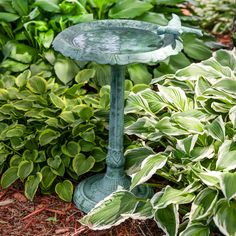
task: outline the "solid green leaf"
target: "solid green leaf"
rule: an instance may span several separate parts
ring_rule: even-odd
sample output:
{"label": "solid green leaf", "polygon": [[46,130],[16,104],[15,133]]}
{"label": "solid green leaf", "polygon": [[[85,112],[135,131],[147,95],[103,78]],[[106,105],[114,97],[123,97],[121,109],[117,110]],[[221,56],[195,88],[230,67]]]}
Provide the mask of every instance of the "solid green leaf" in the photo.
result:
{"label": "solid green leaf", "polygon": [[138,203],[138,201],[134,195],[130,192],[124,190],[115,192],[96,205],[89,213],[89,214],[83,217],[80,221],[80,223],[87,226],[93,230],[97,230],[106,229],[119,224],[126,220],[129,216],[131,214],[135,211],[135,209]]}
{"label": "solid green leaf", "polygon": [[36,0],[34,4],[34,5],[39,7],[45,11],[47,12],[51,12],[56,13],[60,12],[60,8],[58,4],[57,5],[57,1],[51,0]]}
{"label": "solid green leaf", "polygon": [[40,181],[41,183],[42,178],[42,174],[39,172],[38,172],[34,175],[32,175],[28,176],[28,177],[25,183],[25,195],[28,199],[32,201],[38,188]]}
{"label": "solid green leaf", "polygon": [[78,68],[74,62],[72,60],[68,59],[64,59],[60,58],[62,59],[57,59],[54,65],[54,69],[56,74],[60,81],[66,84],[72,80],[75,76],[77,74]]}
{"label": "solid green leaf", "polygon": [[203,220],[203,219],[208,217],[213,213],[213,209],[218,199],[218,191],[213,189],[207,188],[205,188],[197,195],[192,204],[189,219],[190,217],[190,221],[194,221]]}
{"label": "solid green leaf", "polygon": [[221,199],[217,204],[215,213],[213,217],[214,222],[218,228],[224,235],[228,235],[231,236],[236,235],[236,226],[235,222],[236,216],[236,202],[234,201],[230,201],[223,199]]}
{"label": "solid green leaf", "polygon": [[132,176],[132,180],[131,184],[130,189],[132,189],[136,186],[140,184],[145,182],[152,177],[152,176],[157,170],[162,168],[166,163],[168,158],[165,156],[161,154],[156,154],[148,156],[143,162],[142,162],[140,171],[139,171]]}
{"label": "solid green leaf", "polygon": [[229,200],[233,199],[236,195],[236,188],[235,184],[236,178],[236,173],[225,172],[224,171],[220,177],[220,186],[223,193],[226,199],[227,198]]}
{"label": "solid green leaf", "polygon": [[2,12],[0,12],[0,21],[11,22],[13,22],[20,18],[20,16],[16,14],[12,13]]}
{"label": "solid green leaf", "polygon": [[130,77],[130,78],[134,83],[135,84],[148,84],[150,83],[152,79],[152,75],[148,72],[147,66],[142,64],[133,64],[128,66],[128,70]]}
{"label": "solid green leaf", "polygon": [[61,199],[67,202],[71,202],[73,193],[73,184],[68,180],[64,180],[63,182],[57,183],[57,185],[55,187],[55,191]]}
{"label": "solid green leaf", "polygon": [[38,76],[34,76],[30,78],[27,83],[28,88],[34,93],[40,94],[44,94],[47,90],[47,84],[46,80],[42,77]]}
{"label": "solid green leaf", "polygon": [[76,173],[76,174],[80,176],[81,175],[89,171],[90,170],[91,170],[95,163],[95,159],[91,156],[90,155],[87,159],[83,154],[78,154],[73,160],[72,164],[73,168],[73,169]]}
{"label": "solid green leaf", "polygon": [[12,5],[13,7],[19,15],[24,16],[28,14],[28,0],[12,0]]}
{"label": "solid green leaf", "polygon": [[18,171],[17,174],[20,178],[22,180],[29,176],[29,174],[33,171],[34,165],[32,161],[22,160],[24,161],[21,161],[18,167]]}
{"label": "solid green leaf", "polygon": [[179,222],[178,205],[171,204],[161,209],[157,209],[154,214],[154,218],[158,226],[169,236],[176,236],[178,232]]}
{"label": "solid green leaf", "polygon": [[60,136],[60,133],[51,129],[47,128],[49,129],[46,129],[40,133],[39,138],[39,142],[41,146],[47,145],[48,144],[52,141],[56,139]]}
{"label": "solid green leaf", "polygon": [[110,9],[109,13],[109,17],[114,18],[134,18],[134,17],[142,15],[144,13],[145,13],[153,7],[150,3],[144,1],[136,0],[120,0]]}
{"label": "solid green leaf", "polygon": [[95,147],[92,151],[91,153],[94,158],[96,162],[100,162],[104,160],[106,158],[107,154],[108,153],[106,153],[102,150],[103,149],[99,147]]}
{"label": "solid green leaf", "polygon": [[204,225],[200,223],[194,223],[196,224],[191,224],[187,226],[187,228],[183,231],[181,232],[179,236],[208,236],[210,235],[210,229],[209,227]]}
{"label": "solid green leaf", "polygon": [[1,184],[2,188],[6,188],[10,186],[13,183],[19,178],[17,174],[18,170],[18,167],[13,166],[13,167],[8,168],[2,175],[1,180]]}

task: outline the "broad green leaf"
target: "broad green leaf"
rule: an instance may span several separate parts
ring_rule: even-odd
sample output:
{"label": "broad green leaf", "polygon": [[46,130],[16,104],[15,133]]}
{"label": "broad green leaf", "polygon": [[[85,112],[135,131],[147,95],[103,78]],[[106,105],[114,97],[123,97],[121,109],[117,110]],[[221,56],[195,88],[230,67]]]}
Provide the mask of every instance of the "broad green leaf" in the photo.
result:
{"label": "broad green leaf", "polygon": [[166,188],[162,191],[164,191],[161,197],[158,193],[154,195],[151,201],[155,209],[165,208],[167,206],[171,204],[186,204],[192,202],[195,196],[194,194],[190,193],[184,189],[175,189],[170,186],[166,186]]}
{"label": "broad green leaf", "polygon": [[197,162],[207,158],[210,159],[214,157],[215,155],[215,150],[213,145],[211,145],[207,147],[196,147],[192,150],[190,154],[191,158],[192,161]]}
{"label": "broad green leaf", "polygon": [[207,216],[208,217],[213,213],[213,209],[218,199],[218,191],[213,189],[207,188],[205,188],[197,195],[192,204],[189,218],[191,222],[192,221],[204,220]]}
{"label": "broad green leaf", "polygon": [[63,177],[65,173],[65,166],[63,162],[61,160],[61,162],[58,168],[54,169],[56,168],[50,167],[50,168],[53,173],[59,176]]}
{"label": "broad green leaf", "polygon": [[166,5],[170,6],[175,5],[179,3],[185,2],[185,0],[155,0],[155,3],[158,5]]}
{"label": "broad green leaf", "polygon": [[134,18],[134,17],[142,15],[144,13],[145,13],[153,7],[150,3],[138,0],[120,0],[110,9],[109,13],[109,17],[114,18]]}
{"label": "broad green leaf", "polygon": [[93,116],[94,112],[92,108],[93,107],[91,107],[84,105],[80,105],[76,106],[76,111],[75,111],[79,116],[82,119],[86,121],[90,119]]}
{"label": "broad green leaf", "polygon": [[84,138],[82,139],[89,142],[93,142],[95,139],[95,134],[93,129],[91,129],[84,132],[81,132],[80,134],[81,138]]}
{"label": "broad green leaf", "polygon": [[184,51],[189,57],[194,59],[197,60],[204,60],[210,57],[212,54],[211,50],[205,45],[203,41],[199,39],[193,34],[184,34],[184,35],[180,37],[183,39]]}
{"label": "broad green leaf", "polygon": [[192,136],[185,138],[181,140],[177,140],[177,148],[178,148],[183,151],[187,154],[191,154],[190,153],[193,149],[197,141],[198,137],[198,135],[192,135]]}
{"label": "broad green leaf", "polygon": [[28,88],[34,93],[40,94],[44,94],[47,90],[47,84],[46,80],[42,77],[38,76],[34,76],[30,78],[27,83]]}
{"label": "broad green leaf", "polygon": [[179,222],[178,205],[171,204],[161,209],[157,209],[154,214],[154,218],[158,226],[169,236],[176,236],[178,232]]}
{"label": "broad green leaf", "polygon": [[24,161],[21,161],[18,167],[18,170],[17,175],[21,178],[19,179],[23,180],[27,177],[28,177],[31,172],[33,171],[34,165],[32,161],[22,160]]}
{"label": "broad green leaf", "polygon": [[6,188],[10,186],[13,183],[19,178],[17,174],[18,170],[18,167],[14,167],[16,166],[12,167],[11,167],[6,170],[2,175],[1,180],[1,184],[2,188]]}
{"label": "broad green leaf", "polygon": [[236,81],[231,79],[221,79],[221,80],[214,84],[213,87],[213,88],[217,88],[215,89],[219,90],[229,93],[235,94],[236,90]]}
{"label": "broad green leaf", "polygon": [[134,84],[148,84],[150,83],[152,79],[152,75],[148,72],[147,67],[146,65],[140,64],[133,64],[128,66],[128,70],[130,77]]}
{"label": "broad green leaf", "polygon": [[60,136],[60,133],[51,129],[47,128],[49,129],[46,129],[40,133],[39,138],[39,142],[41,146],[47,145],[48,144],[52,141],[56,139]]}
{"label": "broad green leaf", "polygon": [[236,195],[236,188],[235,184],[236,178],[236,173],[224,172],[223,172],[220,178],[220,186],[223,193],[226,199],[227,198],[229,200],[233,199]]}
{"label": "broad green leaf", "polygon": [[145,182],[152,177],[153,174],[159,169],[160,169],[166,164],[168,157],[167,157],[162,154],[156,154],[148,156],[143,162],[142,162],[140,171],[139,171],[132,176],[132,182],[130,188],[131,189],[140,184]]}
{"label": "broad green leaf", "polygon": [[62,100],[63,99],[53,93],[50,93],[49,95],[52,103],[58,108],[63,109],[64,109],[65,105],[65,102]]}
{"label": "broad green leaf", "polygon": [[89,80],[95,76],[96,71],[93,69],[85,69],[80,71],[79,71],[75,78],[75,81],[79,84],[83,84],[88,83]]}
{"label": "broad green leaf", "polygon": [[22,156],[20,156],[16,154],[17,155],[13,155],[10,159],[10,167],[18,166],[22,160]]}
{"label": "broad green leaf", "polygon": [[200,223],[194,223],[196,224],[191,224],[187,226],[187,228],[183,231],[181,232],[179,236],[208,236],[210,235],[210,229],[209,227],[204,225]]}
{"label": "broad green leaf", "polygon": [[63,200],[67,202],[71,202],[73,193],[73,184],[68,180],[64,180],[63,182],[57,183],[56,187],[55,185],[55,190],[59,197]]}
{"label": "broad green leaf", "polygon": [[38,41],[39,45],[43,45],[44,47],[48,49],[48,47],[49,49],[53,41],[54,37],[54,31],[51,29],[46,32],[42,32],[38,34],[40,35],[35,39]]}
{"label": "broad green leaf", "polygon": [[63,145],[62,144],[61,150],[64,154],[71,157],[75,157],[80,151],[80,146],[77,142],[73,141],[69,141],[69,142]]}
{"label": "broad green leaf", "polygon": [[53,0],[36,0],[34,4],[34,5],[39,7],[45,11],[47,12],[51,12],[56,13],[60,12],[60,8],[57,3],[57,1]]}
{"label": "broad green leaf", "polygon": [[236,66],[236,60],[235,53],[235,49],[231,50],[232,51],[228,50],[226,50],[220,49],[222,50],[218,50],[213,54],[216,60],[219,61],[222,66],[228,67],[232,70],[235,70]]}
{"label": "broad green leaf", "polygon": [[93,230],[97,230],[106,229],[119,224],[125,221],[125,220],[130,217],[128,216],[134,212],[136,207],[138,203],[138,201],[134,195],[130,192],[123,190],[122,191],[118,191],[105,198],[105,199],[97,204],[89,213],[89,214],[84,217],[80,220],[80,223],[87,226]]}
{"label": "broad green leaf", "polygon": [[163,26],[168,24],[168,20],[166,19],[165,15],[161,13],[151,12],[150,11],[144,14],[139,17],[138,16],[138,20],[146,21],[147,22],[154,23],[158,25],[162,25]]}
{"label": "broad green leaf", "polygon": [[211,87],[211,85],[209,81],[204,77],[202,76],[198,78],[196,83],[195,90],[196,95],[198,96],[202,95],[205,91]]}
{"label": "broad green leaf", "polygon": [[58,169],[61,163],[61,159],[60,156],[56,155],[56,156],[48,158],[47,160],[47,164],[54,169]]}
{"label": "broad green leaf", "polygon": [[17,124],[15,125],[14,125],[11,127],[9,127],[5,135],[5,136],[9,138],[14,137],[21,137],[23,136],[26,129],[27,128],[23,125]]}
{"label": "broad green leaf", "polygon": [[26,0],[12,0],[12,5],[13,7],[19,15],[24,16],[28,14],[28,1]]}
{"label": "broad green leaf", "polygon": [[20,16],[16,14],[12,13],[2,12],[0,12],[0,21],[11,22],[13,22],[20,18]]}
{"label": "broad green leaf", "polygon": [[95,159],[91,156],[90,155],[87,159],[83,154],[78,154],[73,160],[72,164],[73,168],[73,169],[76,173],[76,174],[80,176],[81,175],[87,172],[93,167],[95,163]]}
{"label": "broad green leaf", "polygon": [[100,162],[104,160],[106,158],[107,154],[108,153],[106,153],[102,150],[103,149],[99,147],[95,147],[92,151],[91,153],[94,158],[96,162]]}
{"label": "broad green leaf", "polygon": [[35,149],[31,150],[26,149],[23,153],[23,159],[26,160],[30,161],[35,162],[38,156],[38,150]]}
{"label": "broad green leaf", "polygon": [[69,123],[73,123],[75,120],[75,118],[72,111],[62,111],[60,115],[58,116],[66,122]]}
{"label": "broad green leaf", "polygon": [[214,121],[213,120],[211,124],[206,126],[207,129],[210,135],[211,136],[215,139],[219,141],[224,142],[225,136],[225,126],[224,122],[222,118],[222,116],[217,117]]}
{"label": "broad green leaf", "polygon": [[145,199],[148,201],[144,202],[141,202],[143,203],[139,205],[141,206],[137,206],[137,207],[133,213],[128,216],[133,219],[144,220],[148,219],[153,218],[154,214],[153,209],[153,207],[149,199]]}
{"label": "broad green leaf", "polygon": [[221,199],[217,204],[215,213],[213,218],[214,222],[220,231],[225,235],[233,236],[236,235],[236,226],[235,222],[236,216],[236,202],[234,201],[230,201],[223,199]]}
{"label": "broad green leaf", "polygon": [[160,95],[168,101],[170,105],[174,106],[177,110],[181,111],[185,111],[189,110],[189,103],[188,101],[185,93],[181,88],[169,86],[170,87],[166,87],[164,86],[158,85],[158,88],[160,92]]}
{"label": "broad green leaf", "polygon": [[230,142],[232,141],[226,140],[221,146],[219,149],[218,154],[218,156],[216,164],[216,168],[219,170],[232,170],[236,168],[236,161],[235,157],[236,153],[236,150],[230,151],[228,146],[232,143]]}
{"label": "broad green leaf", "polygon": [[32,175],[28,176],[28,177],[25,183],[25,195],[28,199],[32,201],[38,188],[40,181],[41,183],[42,178],[42,174],[39,172],[38,172],[34,175]]}
{"label": "broad green leaf", "polygon": [[69,83],[75,76],[77,74],[78,68],[74,62],[72,60],[68,59],[57,59],[57,60],[54,65],[54,69],[56,74],[59,79],[59,80],[65,84]]}

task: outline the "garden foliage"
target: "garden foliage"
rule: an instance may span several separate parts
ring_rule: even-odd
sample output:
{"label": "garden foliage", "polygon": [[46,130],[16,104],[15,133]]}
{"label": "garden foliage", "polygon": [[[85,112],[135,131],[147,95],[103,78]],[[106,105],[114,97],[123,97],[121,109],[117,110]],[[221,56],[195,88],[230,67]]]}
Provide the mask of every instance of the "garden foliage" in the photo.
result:
{"label": "garden foliage", "polygon": [[[236,226],[234,222],[236,215],[236,203],[235,199],[236,193],[235,183],[236,177],[235,171],[236,163],[235,155],[236,151],[235,140],[236,130],[236,49],[232,51],[219,50],[209,59],[179,70],[174,74],[170,74],[152,80],[153,87],[130,92],[125,109],[127,115],[125,132],[129,135],[135,135],[141,139],[142,143],[126,151],[126,170],[132,179],[130,190],[119,190],[97,205],[81,222],[95,229],[108,228],[129,218],[140,219],[154,218],[160,228],[168,235],[207,235],[218,230],[225,235],[236,235]],[[140,184],[144,184],[154,175],[159,176],[167,180],[169,184],[165,185],[150,199],[141,199],[134,196],[131,190]]]}

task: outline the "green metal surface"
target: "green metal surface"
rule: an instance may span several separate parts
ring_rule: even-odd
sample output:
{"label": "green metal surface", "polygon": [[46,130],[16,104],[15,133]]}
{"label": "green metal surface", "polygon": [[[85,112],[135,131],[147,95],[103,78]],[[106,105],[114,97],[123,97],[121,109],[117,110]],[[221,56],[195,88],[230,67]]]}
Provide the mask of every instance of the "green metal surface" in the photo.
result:
{"label": "green metal surface", "polygon": [[[101,64],[110,64],[112,72],[109,126],[109,143],[106,161],[107,166],[106,173],[93,176],[84,180],[78,184],[74,194],[74,201],[77,207],[86,213],[90,211],[95,205],[120,187],[129,189],[131,180],[124,172],[124,166],[125,160],[123,154],[124,104],[124,91],[125,69],[126,64],[138,62],[147,63],[152,63],[164,60],[171,55],[175,55],[182,50],[182,44],[179,35],[186,31],[200,34],[200,31],[188,28],[182,27],[178,17],[175,15],[166,27],[139,21],[127,20],[105,20],[79,24],[68,28],[59,34],[54,40],[53,45],[56,50],[67,56],[77,60],[86,61],[94,61]],[[147,197],[152,195],[152,189],[145,186],[139,186],[133,190],[133,193],[140,197]]]}

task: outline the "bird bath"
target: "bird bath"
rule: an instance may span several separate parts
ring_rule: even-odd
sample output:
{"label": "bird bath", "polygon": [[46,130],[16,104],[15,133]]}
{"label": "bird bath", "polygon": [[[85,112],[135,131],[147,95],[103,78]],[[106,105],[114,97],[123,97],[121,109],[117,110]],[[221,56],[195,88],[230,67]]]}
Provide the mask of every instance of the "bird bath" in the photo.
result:
{"label": "bird bath", "polygon": [[[133,63],[140,63],[153,64],[164,60],[170,56],[178,54],[183,48],[181,40],[179,36],[183,32],[190,32],[200,34],[200,31],[181,26],[178,16],[174,16],[167,26],[160,26],[145,22],[130,20],[105,20],[82,23],[68,28],[59,34],[55,39],[53,43],[54,49],[66,56],[76,60],[85,61],[92,61],[101,64],[106,64],[111,65],[112,76],[111,81],[110,109],[109,124],[109,139],[108,152],[106,160],[107,168],[105,174],[99,174],[89,177],[78,184],[74,194],[74,202],[78,208],[87,213],[99,202],[116,190],[120,186],[129,190],[131,180],[124,172],[123,138],[124,120],[124,93],[125,65]],[[139,197],[147,197],[152,195],[152,189],[144,185],[139,185],[132,192]]]}

